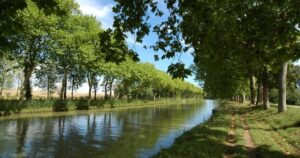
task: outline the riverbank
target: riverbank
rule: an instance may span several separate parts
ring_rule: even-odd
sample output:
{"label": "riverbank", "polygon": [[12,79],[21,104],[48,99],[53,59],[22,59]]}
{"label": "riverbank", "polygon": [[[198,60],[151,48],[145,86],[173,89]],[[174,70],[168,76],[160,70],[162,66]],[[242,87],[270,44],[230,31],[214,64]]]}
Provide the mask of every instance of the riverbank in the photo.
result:
{"label": "riverbank", "polygon": [[[16,100],[0,100],[0,119],[14,118],[32,116],[41,116],[39,115],[47,116],[60,115],[60,114],[64,115],[82,113],[80,112],[85,112],[88,110],[78,110],[76,105],[83,100],[67,100],[66,103],[68,110],[67,112],[54,112],[53,107],[56,100],[33,100],[26,102],[20,102]],[[106,100],[108,101],[101,100],[91,101],[88,111],[106,111],[114,109],[131,108],[151,106],[161,105],[188,104],[199,103],[204,100],[201,98],[179,99],[178,97],[177,99],[171,98],[173,99],[168,99],[146,100]]]}
{"label": "riverbank", "polygon": [[249,157],[253,158],[260,157],[274,158],[291,157],[300,157],[300,109],[296,108],[290,107],[286,113],[277,113],[277,108],[273,107],[267,111],[263,110],[262,107],[252,107],[230,102],[232,103],[223,103],[215,110],[214,115],[211,120],[203,124],[197,126],[186,132],[175,141],[174,145],[167,149],[163,149],[156,157],[161,158],[166,158],[170,157],[174,158],[189,157],[214,157],[218,158],[225,157]]}

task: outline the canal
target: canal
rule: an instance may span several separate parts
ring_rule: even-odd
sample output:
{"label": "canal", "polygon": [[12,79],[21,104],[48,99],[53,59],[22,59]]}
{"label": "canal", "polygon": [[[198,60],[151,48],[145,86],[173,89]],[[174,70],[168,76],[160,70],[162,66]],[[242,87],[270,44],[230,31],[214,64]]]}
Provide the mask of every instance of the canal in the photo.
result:
{"label": "canal", "polygon": [[212,100],[203,100],[202,103],[196,104],[169,105],[159,106],[152,106],[132,108],[114,109],[110,111],[89,111],[71,115],[60,114],[56,116],[46,117],[38,116],[4,120],[0,121],[0,157],[10,158],[19,157],[55,157],[62,158],[66,157],[77,158],[89,157],[110,158],[127,158],[136,157],[143,158],[150,157],[158,153],[161,148],[165,148],[171,146],[175,139],[185,131],[201,123],[210,118],[213,108],[219,103]]}

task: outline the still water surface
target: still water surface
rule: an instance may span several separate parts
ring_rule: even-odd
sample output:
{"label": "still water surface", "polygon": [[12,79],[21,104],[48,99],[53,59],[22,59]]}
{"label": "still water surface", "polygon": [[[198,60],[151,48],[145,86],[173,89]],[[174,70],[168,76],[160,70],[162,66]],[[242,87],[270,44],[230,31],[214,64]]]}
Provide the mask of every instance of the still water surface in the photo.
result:
{"label": "still water surface", "polygon": [[94,157],[105,158],[113,158],[150,157],[159,152],[161,148],[169,147],[181,133],[210,118],[213,108],[218,105],[216,101],[206,100],[202,104],[188,105],[175,105],[132,108],[122,109],[103,112],[89,112],[72,115],[64,115],[49,117],[32,117],[6,120],[0,121],[0,157],[10,158],[19,157],[51,157],[90,158]]}

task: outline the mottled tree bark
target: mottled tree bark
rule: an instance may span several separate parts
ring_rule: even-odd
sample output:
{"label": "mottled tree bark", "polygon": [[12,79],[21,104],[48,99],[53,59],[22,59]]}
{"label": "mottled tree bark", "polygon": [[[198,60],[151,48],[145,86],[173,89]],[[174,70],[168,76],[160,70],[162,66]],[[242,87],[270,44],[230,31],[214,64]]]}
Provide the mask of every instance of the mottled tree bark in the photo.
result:
{"label": "mottled tree bark", "polygon": [[270,108],[269,97],[269,84],[268,77],[268,73],[266,68],[264,68],[262,79],[263,89],[263,105],[265,109],[269,109]]}
{"label": "mottled tree bark", "polygon": [[97,98],[97,87],[98,86],[94,85],[94,100],[98,99]]}
{"label": "mottled tree bark", "polygon": [[65,99],[64,100],[67,98],[66,94],[67,96],[66,91],[67,93],[67,72],[68,71],[64,70],[64,75],[63,76],[62,83],[60,98],[61,100]]}
{"label": "mottled tree bark", "polygon": [[108,98],[107,91],[108,81],[106,79],[104,87],[104,98],[107,99]]}
{"label": "mottled tree bark", "polygon": [[255,103],[255,85],[254,76],[252,75],[250,75],[250,104],[254,105]]}
{"label": "mottled tree bark", "polygon": [[88,93],[88,100],[90,101],[91,100],[92,86],[93,86],[92,83],[93,81],[92,76],[88,76],[87,78],[88,80],[88,84],[89,88]]}
{"label": "mottled tree bark", "polygon": [[112,98],[112,88],[114,80],[113,78],[109,84],[109,90],[110,92],[109,97]]}
{"label": "mottled tree bark", "polygon": [[258,76],[257,84],[258,82],[257,90],[256,105],[257,107],[259,104],[260,102],[261,104],[263,96],[261,95],[263,94],[262,92],[262,88],[261,84],[262,86],[261,73],[259,77]]}
{"label": "mottled tree bark", "polygon": [[285,62],[281,64],[281,67],[279,75],[279,84],[278,91],[279,89],[278,94],[278,112],[283,112],[287,111],[286,98],[286,82],[287,74],[288,64],[289,63]]}
{"label": "mottled tree bark", "polygon": [[26,100],[28,100],[32,99],[31,87],[30,80],[32,74],[33,68],[32,66],[28,66],[31,64],[26,64],[24,69],[23,71],[24,75],[24,79],[22,93],[21,98],[22,100],[25,96]]}

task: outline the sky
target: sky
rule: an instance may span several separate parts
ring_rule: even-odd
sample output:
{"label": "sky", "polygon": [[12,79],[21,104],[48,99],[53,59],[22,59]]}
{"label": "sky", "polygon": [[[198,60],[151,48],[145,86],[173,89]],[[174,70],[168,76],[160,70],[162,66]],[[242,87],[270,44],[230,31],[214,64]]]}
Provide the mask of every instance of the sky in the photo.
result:
{"label": "sky", "polygon": [[[177,54],[177,56],[172,59],[167,59],[156,61],[154,60],[154,56],[155,54],[162,55],[162,52],[156,52],[150,49],[144,49],[143,47],[144,45],[149,46],[153,44],[156,40],[157,39],[155,33],[150,33],[148,36],[143,39],[143,43],[137,43],[136,44],[134,35],[128,34],[128,38],[126,40],[128,44],[129,48],[130,48],[137,52],[142,63],[143,62],[148,62],[154,64],[156,68],[166,72],[168,67],[171,63],[175,63],[179,61],[183,62],[186,66],[187,67],[193,64],[193,56],[189,53],[181,53]],[[96,16],[97,20],[102,23],[101,24],[104,29],[111,28],[112,28],[113,23],[113,19],[114,13],[112,12],[112,8],[115,4],[116,3],[112,0],[74,0],[80,5],[80,9],[84,14]],[[163,19],[155,17],[154,17],[150,19],[149,24],[154,25],[162,21]],[[199,84],[195,81],[193,76],[190,76],[185,80],[192,83],[196,85],[198,85]]]}

